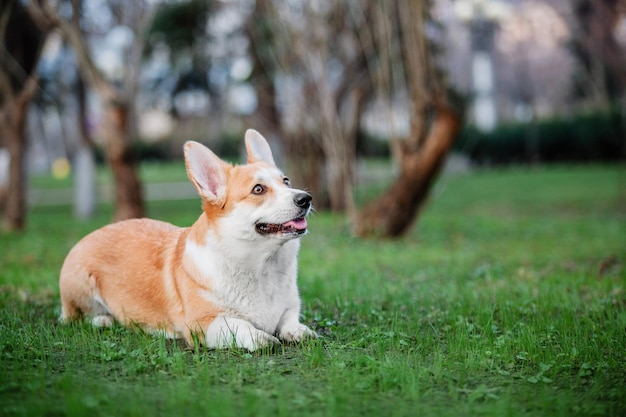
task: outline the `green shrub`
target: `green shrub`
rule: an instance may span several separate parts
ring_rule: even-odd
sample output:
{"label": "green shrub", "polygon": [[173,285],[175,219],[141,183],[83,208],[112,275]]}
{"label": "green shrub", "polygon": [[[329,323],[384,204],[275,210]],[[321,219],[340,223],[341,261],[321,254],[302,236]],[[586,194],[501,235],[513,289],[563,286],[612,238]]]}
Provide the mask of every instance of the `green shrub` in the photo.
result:
{"label": "green shrub", "polygon": [[565,117],[559,117],[528,123],[512,123],[502,124],[490,133],[479,132],[474,126],[466,126],[456,144],[456,150],[468,155],[474,162],[497,164],[532,162],[612,161],[623,159],[625,155],[626,121],[618,108],[614,107],[608,110],[581,113]]}

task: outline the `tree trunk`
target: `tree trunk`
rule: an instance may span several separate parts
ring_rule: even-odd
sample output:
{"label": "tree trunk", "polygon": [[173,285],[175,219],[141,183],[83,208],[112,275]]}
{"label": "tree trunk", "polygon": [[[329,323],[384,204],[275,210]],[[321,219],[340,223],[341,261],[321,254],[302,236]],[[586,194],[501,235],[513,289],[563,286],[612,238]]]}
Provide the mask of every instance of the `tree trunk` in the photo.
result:
{"label": "tree trunk", "polygon": [[9,231],[22,231],[26,224],[26,187],[25,152],[28,142],[25,129],[29,105],[38,87],[38,78],[35,74],[47,31],[40,31],[22,8],[21,2],[10,2],[7,7],[0,7],[0,43],[1,47],[0,55],[0,133],[8,152],[9,160],[8,181],[2,215],[2,229]]}
{"label": "tree trunk", "polygon": [[85,84],[80,74],[78,74],[76,91],[77,95],[78,118],[79,130],[79,143],[74,156],[74,214],[77,218],[84,219],[91,217],[95,212],[97,200],[96,185],[96,161],[92,142],[87,124],[87,109]]}
{"label": "tree trunk", "polygon": [[427,135],[420,147],[404,145],[402,151],[400,173],[396,180],[385,193],[368,205],[358,217],[355,227],[355,234],[362,237],[368,236],[385,237],[400,237],[408,230],[418,215],[421,207],[426,200],[432,184],[438,174],[447,154],[452,146],[460,125],[460,121],[450,110],[440,108]]}
{"label": "tree trunk", "polygon": [[327,132],[322,132],[322,142],[324,146],[326,180],[330,205],[330,210],[337,212],[346,212],[350,217],[354,212],[355,208],[353,198],[354,160],[355,156],[353,151],[350,147],[349,138],[344,138],[342,131],[336,130],[335,135],[331,135]]}
{"label": "tree trunk", "polygon": [[[337,212],[346,212],[351,219],[356,212],[353,194],[353,188],[355,173],[356,143],[356,130],[348,131],[341,120],[338,108],[340,104],[334,95],[327,77],[326,69],[321,58],[311,61],[311,70],[318,89],[318,97],[321,114],[320,120],[321,132],[321,144],[324,152],[325,160],[326,181],[328,189],[328,194],[331,210]],[[353,96],[357,102],[361,99],[357,94]],[[356,102],[352,107],[357,108]],[[349,118],[354,117],[350,113]]]}
{"label": "tree trunk", "polygon": [[[8,150],[4,147],[0,147],[0,214],[4,212],[9,178],[9,159]],[[0,130],[4,130],[2,126],[2,122],[0,120]]]}
{"label": "tree trunk", "polygon": [[324,162],[324,156],[322,150],[317,142],[308,137],[308,133],[304,132],[298,133],[283,133],[283,137],[288,158],[287,173],[291,178],[292,182],[295,186],[304,188],[313,195],[313,205],[318,209],[324,209],[329,207],[329,201],[328,194],[325,188],[324,179],[322,173],[322,169]]}
{"label": "tree trunk", "polygon": [[96,192],[96,163],[93,149],[85,143],[81,142],[76,150],[74,157],[74,215],[80,219],[86,219],[91,217],[95,211],[97,199]]}
{"label": "tree trunk", "polygon": [[[134,155],[127,131],[128,115],[128,109],[124,103],[109,99],[105,99],[104,108],[106,153],[113,176],[115,195],[115,209],[114,220],[117,221],[145,216],[145,211],[142,186],[138,176]],[[107,97],[103,93],[101,97]]]}
{"label": "tree trunk", "polygon": [[[6,231],[20,231],[25,228],[26,218],[26,178],[24,166],[26,144],[27,142],[25,128],[28,106],[33,93],[34,87],[26,86],[16,98],[10,97],[5,97],[4,107],[0,113],[0,129],[4,134],[4,138],[9,157],[9,177],[4,204],[4,209],[2,223],[2,229]],[[29,80],[27,84],[31,83],[36,84],[35,80]]]}
{"label": "tree trunk", "polygon": [[268,13],[266,3],[262,0],[256,2],[255,18],[249,19],[245,27],[246,34],[250,40],[255,40],[250,45],[248,50],[252,60],[252,69],[251,76],[257,97],[257,107],[255,113],[250,119],[253,127],[261,132],[265,136],[267,135],[272,136],[280,131],[280,115],[276,106],[275,100],[276,96],[275,85],[272,75],[268,69],[268,64],[266,61],[270,59],[264,46],[264,42],[270,42],[271,34],[268,30]]}
{"label": "tree trunk", "polygon": [[[86,219],[92,217],[95,212],[97,203],[96,180],[96,159],[92,141],[87,122],[87,94],[85,82],[81,73],[77,70],[76,91],[78,125],[78,146],[75,152],[74,159],[74,216],[80,219]],[[80,27],[80,18],[82,11],[83,2],[79,0],[72,3],[77,12],[72,14],[72,21],[76,27]]]}
{"label": "tree trunk", "polygon": [[[115,82],[108,80],[96,67],[87,44],[78,24],[78,19],[74,17],[72,22],[58,16],[56,9],[48,3],[42,5],[31,1],[27,7],[31,17],[43,27],[58,27],[74,50],[81,75],[96,89],[102,102],[104,123],[104,137],[106,144],[107,158],[113,174],[115,193],[115,209],[114,220],[118,221],[130,218],[143,217],[145,213],[141,184],[138,176],[130,139],[129,118],[130,111],[129,103],[132,103],[133,94],[125,95]],[[74,13],[80,10],[80,1],[76,0],[72,2]],[[127,84],[127,89],[131,89],[135,82]],[[148,15],[144,15],[144,20],[148,22]],[[138,67],[138,62],[133,62],[134,67]]]}

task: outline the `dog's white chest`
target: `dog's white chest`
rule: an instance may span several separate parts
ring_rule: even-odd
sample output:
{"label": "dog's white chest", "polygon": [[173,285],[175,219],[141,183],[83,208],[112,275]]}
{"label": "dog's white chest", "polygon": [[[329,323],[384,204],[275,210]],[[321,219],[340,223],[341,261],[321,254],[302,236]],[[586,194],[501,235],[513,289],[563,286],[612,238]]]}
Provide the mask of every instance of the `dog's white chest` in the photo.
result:
{"label": "dog's white chest", "polygon": [[300,304],[296,281],[299,240],[294,240],[286,243],[269,258],[262,250],[254,251],[247,256],[230,256],[211,250],[207,247],[188,242],[185,251],[207,282],[205,287],[212,290],[203,290],[202,297],[222,309],[228,314],[251,322],[258,328],[270,333],[275,331],[285,311]]}

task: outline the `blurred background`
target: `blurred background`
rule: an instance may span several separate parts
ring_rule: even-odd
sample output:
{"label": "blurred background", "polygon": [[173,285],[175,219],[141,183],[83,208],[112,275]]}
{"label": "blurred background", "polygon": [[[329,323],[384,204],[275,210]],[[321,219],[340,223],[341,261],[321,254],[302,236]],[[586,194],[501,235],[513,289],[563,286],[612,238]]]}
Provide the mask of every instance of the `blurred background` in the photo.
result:
{"label": "blurred background", "polygon": [[[185,140],[200,140],[226,160],[241,161],[244,130],[254,128],[265,136],[294,184],[314,193],[316,208],[348,213],[356,235],[400,236],[411,226],[441,169],[461,171],[512,164],[623,163],[626,151],[626,2],[619,0],[327,0],[225,0],[221,1],[115,0],[4,0],[0,7],[0,202],[5,230],[23,230],[30,205],[72,204],[77,218],[89,217],[101,201],[113,201],[115,219],[144,216],[146,200],[195,198],[180,161]],[[371,183],[381,184],[375,194],[359,197],[355,190]],[[145,165],[155,180],[148,184],[138,168]]]}

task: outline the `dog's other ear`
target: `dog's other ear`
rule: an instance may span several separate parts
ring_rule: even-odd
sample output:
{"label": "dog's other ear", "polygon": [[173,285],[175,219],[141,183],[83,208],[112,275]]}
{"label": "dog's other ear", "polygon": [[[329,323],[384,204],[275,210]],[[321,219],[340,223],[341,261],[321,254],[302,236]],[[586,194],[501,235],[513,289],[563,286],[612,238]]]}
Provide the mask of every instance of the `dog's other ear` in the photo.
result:
{"label": "dog's other ear", "polygon": [[185,160],[188,176],[202,198],[214,204],[223,203],[226,193],[226,175],[224,163],[213,152],[203,145],[194,141],[187,141],[184,146],[184,150]]}
{"label": "dog's other ear", "polygon": [[261,161],[269,164],[275,166],[275,164],[271,150],[265,138],[258,132],[252,129],[247,129],[245,136],[245,140],[247,155],[247,159],[248,163],[260,162]]}

